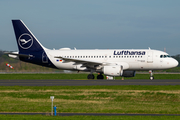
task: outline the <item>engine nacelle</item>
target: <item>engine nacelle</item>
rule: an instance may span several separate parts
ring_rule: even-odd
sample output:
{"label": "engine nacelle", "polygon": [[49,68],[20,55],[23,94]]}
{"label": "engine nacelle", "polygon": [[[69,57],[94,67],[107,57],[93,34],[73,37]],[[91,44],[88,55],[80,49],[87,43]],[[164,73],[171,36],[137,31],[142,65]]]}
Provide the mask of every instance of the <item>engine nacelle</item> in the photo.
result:
{"label": "engine nacelle", "polygon": [[123,75],[123,66],[119,66],[118,65],[114,66],[105,66],[103,67],[103,71],[104,75],[113,76],[119,76]]}
{"label": "engine nacelle", "polygon": [[123,71],[123,73],[122,77],[134,77],[136,72],[137,71]]}

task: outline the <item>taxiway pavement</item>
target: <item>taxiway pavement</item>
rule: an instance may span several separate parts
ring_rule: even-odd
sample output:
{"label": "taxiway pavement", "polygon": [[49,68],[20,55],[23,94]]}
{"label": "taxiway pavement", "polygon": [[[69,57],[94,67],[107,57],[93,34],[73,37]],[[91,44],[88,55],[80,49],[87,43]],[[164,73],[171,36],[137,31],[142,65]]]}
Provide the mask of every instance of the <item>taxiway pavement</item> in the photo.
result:
{"label": "taxiway pavement", "polygon": [[137,80],[133,79],[135,80],[0,80],[0,86],[85,86],[102,85],[180,85],[180,80],[173,80],[175,79],[169,80],[171,79],[165,80],[151,80],[147,79],[141,80]]}

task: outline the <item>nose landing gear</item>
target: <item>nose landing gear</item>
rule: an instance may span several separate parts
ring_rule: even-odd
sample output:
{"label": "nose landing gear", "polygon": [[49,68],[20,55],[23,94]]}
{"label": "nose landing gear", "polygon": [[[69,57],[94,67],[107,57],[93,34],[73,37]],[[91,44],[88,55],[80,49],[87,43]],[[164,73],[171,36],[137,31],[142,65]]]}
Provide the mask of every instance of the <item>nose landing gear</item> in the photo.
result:
{"label": "nose landing gear", "polygon": [[150,76],[150,80],[153,80],[154,79],[153,72],[152,70],[149,70]]}

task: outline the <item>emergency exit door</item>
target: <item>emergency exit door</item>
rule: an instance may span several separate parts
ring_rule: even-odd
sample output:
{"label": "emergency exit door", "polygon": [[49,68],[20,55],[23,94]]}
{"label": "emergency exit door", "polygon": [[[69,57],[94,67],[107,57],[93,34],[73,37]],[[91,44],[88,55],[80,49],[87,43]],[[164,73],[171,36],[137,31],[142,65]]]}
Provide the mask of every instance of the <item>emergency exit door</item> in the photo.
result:
{"label": "emergency exit door", "polygon": [[153,52],[152,51],[148,51],[147,62],[148,63],[153,63]]}

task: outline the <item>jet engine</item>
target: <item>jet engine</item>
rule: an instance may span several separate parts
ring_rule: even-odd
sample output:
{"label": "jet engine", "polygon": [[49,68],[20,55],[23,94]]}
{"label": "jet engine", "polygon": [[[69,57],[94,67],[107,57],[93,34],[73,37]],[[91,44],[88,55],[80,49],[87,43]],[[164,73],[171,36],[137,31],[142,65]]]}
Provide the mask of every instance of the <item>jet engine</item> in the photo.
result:
{"label": "jet engine", "polygon": [[103,71],[104,75],[115,76],[122,76],[123,74],[123,66],[119,66],[118,65],[114,66],[105,66],[103,67]]}

